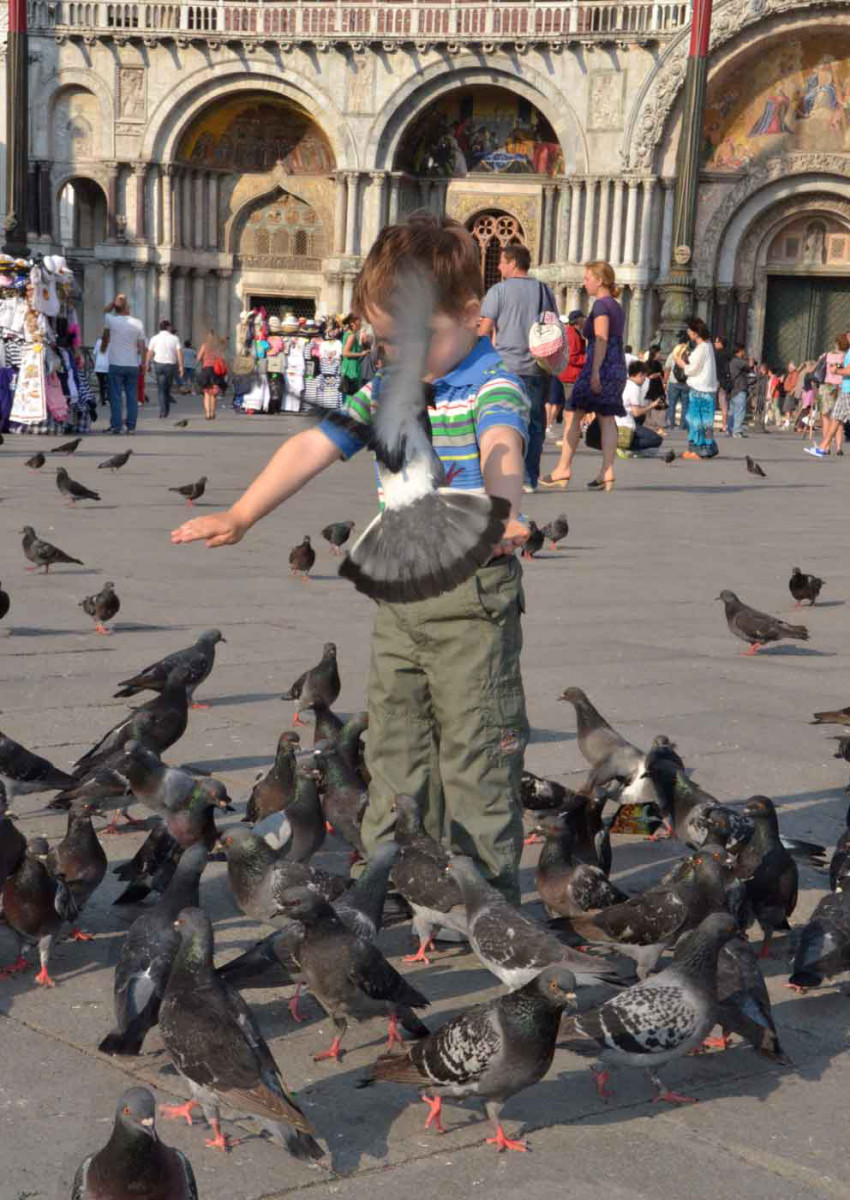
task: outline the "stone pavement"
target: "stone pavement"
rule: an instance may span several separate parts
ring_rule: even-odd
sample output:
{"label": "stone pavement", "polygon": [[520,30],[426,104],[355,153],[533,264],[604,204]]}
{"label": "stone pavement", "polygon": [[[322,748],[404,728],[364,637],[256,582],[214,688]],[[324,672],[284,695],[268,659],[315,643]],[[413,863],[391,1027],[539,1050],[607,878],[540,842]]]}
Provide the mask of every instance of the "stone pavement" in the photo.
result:
{"label": "stone pavement", "polygon": [[[826,730],[807,726],[812,710],[846,705],[849,580],[842,521],[850,462],[812,461],[797,438],[776,434],[721,444],[722,457],[710,463],[622,461],[613,495],[585,492],[599,457],[582,451],[572,491],[527,498],[527,511],[543,523],[565,508],[572,530],[561,552],[544,551],[526,570],[527,613],[524,669],[533,733],[526,764],[536,772],[570,780],[582,771],[571,708],[553,702],[565,685],[579,685],[626,736],[644,746],[660,731],[672,737],[704,786],[725,801],[763,791],[778,800],[784,830],[833,845],[844,823],[846,771]],[[68,465],[73,477],[102,491],[103,502],[66,509],[54,485],[52,460],[37,474],[21,465],[45,440],[8,438],[0,451],[0,576],[13,604],[0,635],[0,728],[65,767],[127,711],[111,697],[118,679],[216,625],[228,638],[200,695],[212,708],[191,714],[189,731],[166,758],[224,778],[240,808],[292,711],[278,696],[332,638],[339,644],[343,713],[363,706],[372,606],[341,580],[318,530],[330,520],[351,517],[361,525],[375,510],[368,459],[332,469],[230,550],[170,546],[167,533],[188,511],[166,487],[210,476],[200,512],[231,503],[284,435],[303,427],[300,418],[240,418],[225,410],[214,425],[195,415],[200,402],[183,397],[173,419],[192,414],[186,432],[145,413],[129,465],[117,475],[95,471],[96,462],[126,445],[123,439],[93,434]],[[307,998],[308,1023],[294,1027],[282,995],[266,989],[247,993],[279,1063],[330,1148],[338,1177],[328,1179],[253,1136],[226,1157],[204,1148],[204,1130],[162,1121],[162,1136],[190,1154],[203,1200],[442,1195],[447,1189],[496,1198],[561,1190],[577,1200],[593,1197],[844,1197],[850,1194],[844,1104],[850,1083],[846,1001],[835,987],[799,998],[781,988],[786,965],[778,958],[767,964],[779,1032],[796,1070],[778,1069],[741,1047],[668,1066],[665,1081],[700,1097],[700,1104],[679,1111],[654,1106],[642,1072],[616,1071],[612,1103],[597,1100],[585,1059],[560,1049],[548,1079],[505,1106],[507,1129],[530,1133],[531,1155],[494,1153],[477,1105],[446,1104],[448,1135],[432,1136],[413,1087],[353,1088],[383,1044],[383,1022],[352,1027],[342,1066],[311,1061],[332,1033],[316,1004]],[[120,886],[111,873],[84,915],[94,943],[61,943],[54,958],[55,991],[36,989],[30,974],[0,984],[0,1200],[67,1197],[77,1162],[107,1139],[116,1096],[135,1079],[151,1084],[162,1102],[181,1093],[154,1031],[139,1060],[109,1060],[94,1049],[111,1024],[112,971],[123,931],[137,913],[110,907]],[[812,638],[743,659],[713,598],[727,586],[755,605],[788,616],[787,578],[794,563],[825,576],[824,602],[804,617]],[[432,1022],[498,990],[473,957],[452,949],[427,968],[406,968],[432,1000]],[[201,899],[215,920],[218,959],[228,959],[267,931],[240,916],[230,899],[223,864],[213,863],[204,876]],[[628,888],[643,888],[681,848],[617,838],[613,875]],[[18,532],[25,522],[86,564],[40,575],[26,573]],[[112,638],[97,638],[77,602],[110,578],[123,601]],[[14,804],[26,833],[60,837],[65,822],[32,796]],[[307,585],[289,578],[287,552],[307,532],[320,549],[315,575]],[[824,877],[803,867],[797,921],[804,920],[824,886]],[[112,863],[135,852],[142,834],[104,839]],[[523,882],[533,912],[535,848],[528,848]],[[391,957],[408,951],[404,927],[383,939]],[[768,479],[754,479],[744,471],[746,449],[763,462]],[[0,963],[14,953],[10,933],[0,925]],[[345,854],[336,848],[320,858],[343,870]]]}

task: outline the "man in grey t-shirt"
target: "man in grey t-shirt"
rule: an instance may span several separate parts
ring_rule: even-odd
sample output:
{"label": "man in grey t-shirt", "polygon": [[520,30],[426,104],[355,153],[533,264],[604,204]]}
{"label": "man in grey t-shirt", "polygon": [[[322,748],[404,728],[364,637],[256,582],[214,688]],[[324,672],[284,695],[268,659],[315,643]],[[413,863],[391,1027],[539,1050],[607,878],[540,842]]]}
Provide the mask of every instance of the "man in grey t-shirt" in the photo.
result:
{"label": "man in grey t-shirt", "polygon": [[538,366],[528,347],[530,328],[542,311],[558,311],[555,299],[548,286],[528,276],[530,253],[525,246],[509,244],[502,249],[499,265],[502,281],[489,289],[482,303],[480,329],[482,335],[491,337],[506,369],[519,376],[530,403],[529,426],[525,460],[526,477],[525,491],[536,491],[545,429],[545,401],[549,378]]}

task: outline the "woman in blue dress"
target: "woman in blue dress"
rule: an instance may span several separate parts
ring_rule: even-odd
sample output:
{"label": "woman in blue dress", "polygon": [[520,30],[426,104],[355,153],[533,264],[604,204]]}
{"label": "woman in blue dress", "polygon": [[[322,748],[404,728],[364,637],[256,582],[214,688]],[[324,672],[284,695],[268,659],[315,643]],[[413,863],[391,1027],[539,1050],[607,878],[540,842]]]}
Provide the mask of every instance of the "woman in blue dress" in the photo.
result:
{"label": "woman in blue dress", "polygon": [[583,331],[587,344],[586,361],[570,397],[565,403],[563,447],[560,460],[552,473],[539,479],[539,487],[566,489],[571,478],[572,461],[580,439],[585,414],[597,414],[603,458],[601,472],[587,485],[590,490],[609,492],[614,489],[614,465],[618,436],[615,418],[626,416],[622,397],[627,378],[623,341],[625,315],[617,299],[620,293],[612,265],[600,260],[587,263],[584,276],[584,288],[594,301]]}

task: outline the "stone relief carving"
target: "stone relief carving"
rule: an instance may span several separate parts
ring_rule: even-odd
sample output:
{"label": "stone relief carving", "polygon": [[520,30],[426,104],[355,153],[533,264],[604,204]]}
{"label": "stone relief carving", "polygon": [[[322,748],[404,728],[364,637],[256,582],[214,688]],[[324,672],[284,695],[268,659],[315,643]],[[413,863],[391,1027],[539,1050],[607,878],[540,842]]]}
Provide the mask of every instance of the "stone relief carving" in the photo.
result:
{"label": "stone relief carving", "polygon": [[606,71],[591,72],[589,79],[588,98],[587,129],[596,131],[615,130],[622,128],[623,120],[623,90],[626,79],[626,72]]}
{"label": "stone relief carving", "polygon": [[95,157],[96,153],[94,130],[98,127],[100,113],[97,99],[92,93],[81,89],[65,90],[55,104],[52,120],[52,156],[55,161],[71,161]]}
{"label": "stone relief carving", "polygon": [[324,229],[329,230],[333,228],[334,203],[334,185],[331,180],[324,178],[293,177],[278,167],[267,173],[244,175],[230,178],[234,181],[224,188],[222,195],[226,213],[223,245],[230,249],[234,225],[247,206],[266,195],[271,199],[276,188],[304,202],[314,209]]}
{"label": "stone relief carving", "polygon": [[541,197],[537,196],[526,196],[513,193],[504,193],[460,192],[450,191],[447,200],[446,210],[448,215],[463,223],[479,211],[492,209],[503,210],[518,219],[525,233],[527,245],[534,256],[537,252],[539,237]]}
{"label": "stone relief carving", "polygon": [[143,67],[123,67],[119,68],[118,92],[119,115],[123,120],[144,121],[146,113],[145,92],[145,79],[146,73]]}
{"label": "stone relief carving", "polygon": [[795,215],[814,211],[825,212],[843,219],[850,227],[850,200],[843,200],[830,193],[808,193],[798,196],[789,197],[772,206],[754,220],[745,233],[739,245],[735,267],[735,287],[754,287],[756,266],[760,249],[776,227]]}

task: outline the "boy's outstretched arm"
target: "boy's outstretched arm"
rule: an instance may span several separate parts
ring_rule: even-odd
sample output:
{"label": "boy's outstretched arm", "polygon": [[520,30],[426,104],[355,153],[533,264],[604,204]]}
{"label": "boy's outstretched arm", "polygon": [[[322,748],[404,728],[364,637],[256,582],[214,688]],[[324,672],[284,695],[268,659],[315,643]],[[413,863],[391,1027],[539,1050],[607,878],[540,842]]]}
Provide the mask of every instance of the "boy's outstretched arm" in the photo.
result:
{"label": "boy's outstretched arm", "polygon": [[238,543],[254,524],[295,493],[316,475],[343,456],[339,448],[317,428],[306,430],[285,442],[237,502],[227,511],[190,520],[171,532],[171,543],[180,544],[203,539],[210,548]]}
{"label": "boy's outstretched arm", "polygon": [[493,426],[482,434],[480,444],[481,462],[486,491],[489,495],[503,497],[511,503],[511,510],[502,540],[494,550],[494,555],[511,554],[525,543],[529,534],[529,526],[518,518],[520,513],[524,467],[523,441],[518,431],[510,426]]}

